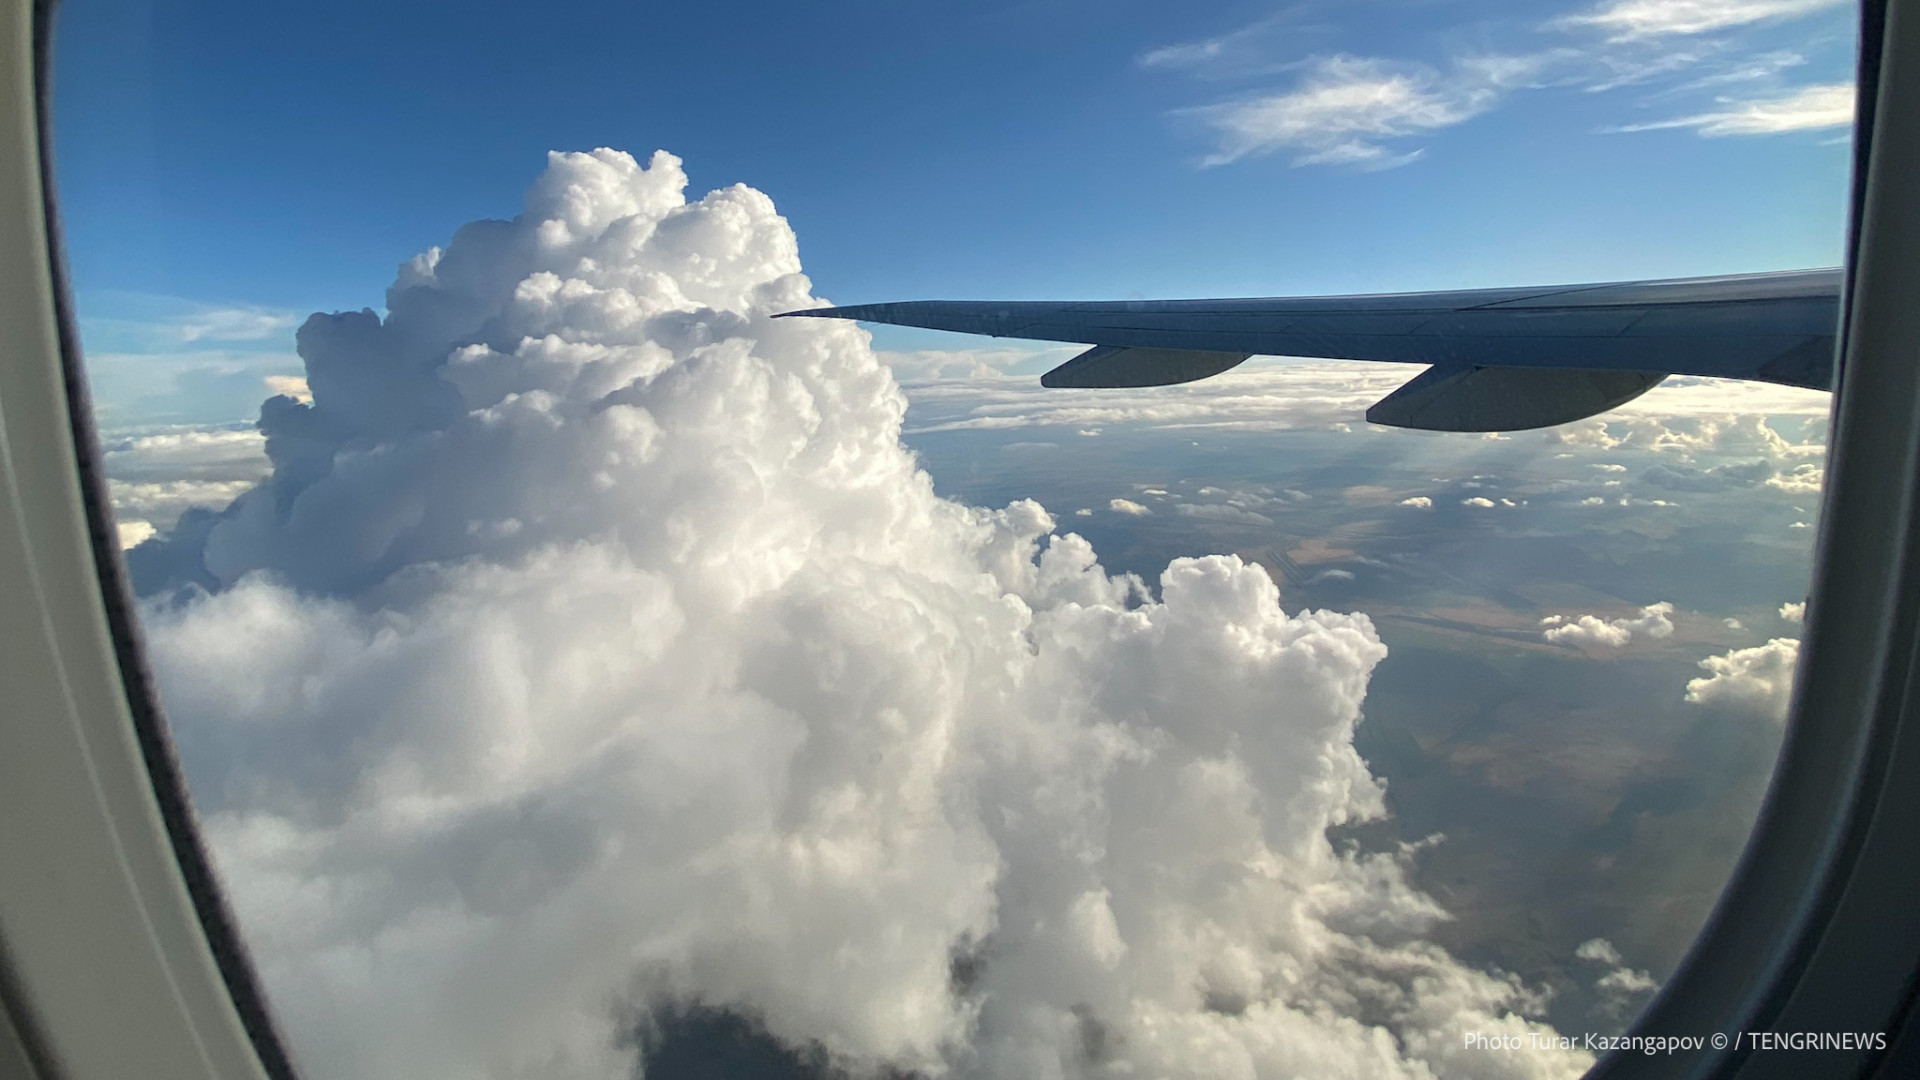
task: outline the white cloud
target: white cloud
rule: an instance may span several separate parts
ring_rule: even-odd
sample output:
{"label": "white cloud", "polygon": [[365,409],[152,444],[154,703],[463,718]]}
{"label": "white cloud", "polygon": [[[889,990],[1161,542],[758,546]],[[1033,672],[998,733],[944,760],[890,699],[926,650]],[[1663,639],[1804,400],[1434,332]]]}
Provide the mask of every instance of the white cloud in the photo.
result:
{"label": "white cloud", "polygon": [[183,464],[201,465],[210,460],[224,463],[239,460],[264,462],[264,436],[255,428],[182,426],[150,432],[138,432],[116,437],[110,432],[103,434],[104,448],[108,454],[145,458],[164,458],[168,467],[178,467]]}
{"label": "white cloud", "polygon": [[1213,37],[1155,48],[1140,56],[1138,62],[1144,68],[1179,70],[1205,75],[1229,71],[1243,71],[1250,66],[1257,68],[1266,64],[1255,47],[1262,38],[1288,22],[1288,13],[1283,12]]}
{"label": "white cloud", "polygon": [[168,329],[182,342],[212,341],[246,341],[266,339],[284,334],[297,326],[300,320],[294,313],[251,307],[203,308],[180,317],[168,325]]}
{"label": "white cloud", "polygon": [[1460,501],[1461,505],[1473,508],[1478,508],[1482,509],[1495,507],[1496,503],[1492,500],[1481,496],[1475,496]]}
{"label": "white cloud", "polygon": [[1618,39],[1633,39],[1676,35],[1694,35],[1772,20],[1798,17],[1843,4],[1846,0],[1615,0],[1586,12],[1556,20],[1557,25],[1593,27],[1609,33]]}
{"label": "white cloud", "polygon": [[1059,365],[1085,349],[1083,345],[1055,346],[1035,343],[1024,347],[1018,346],[938,350],[928,349],[909,351],[876,351],[878,358],[892,370],[895,378],[903,384],[944,381],[973,381],[1002,377],[1014,372],[1036,375]]}
{"label": "white cloud", "polygon": [[1750,462],[1732,463],[1700,469],[1684,464],[1657,463],[1646,470],[1641,477],[1643,483],[1678,491],[1697,492],[1711,492],[1752,487],[1774,476],[1774,467],[1764,459]]}
{"label": "white cloud", "polygon": [[1720,99],[1716,109],[1682,117],[1622,126],[1610,130],[1618,132],[1635,132],[1692,127],[1705,137],[1764,135],[1850,126],[1854,118],[1855,91],[1851,83],[1804,86],[1782,95],[1742,100]]}
{"label": "white cloud", "polygon": [[1431,509],[1433,502],[1431,498],[1426,496],[1413,496],[1399,501],[1397,505],[1419,509]]}
{"label": "white cloud", "polygon": [[1727,617],[1722,620],[1723,624],[1727,629],[1734,630],[1745,630],[1744,624],[1740,619],[1732,617]]}
{"label": "white cloud", "polygon": [[[1176,70],[1203,77],[1294,74],[1293,84],[1178,113],[1201,120],[1216,137],[1216,148],[1202,163],[1211,167],[1273,152],[1288,152],[1294,166],[1329,165],[1380,171],[1419,160],[1425,149],[1408,143],[1466,122],[1492,109],[1517,90],[1577,89],[1594,94],[1636,86],[1647,90],[1641,103],[1695,99],[1709,89],[1746,85],[1749,94],[1681,117],[1608,129],[1631,132],[1685,126],[1708,136],[1769,134],[1848,124],[1852,103],[1839,85],[1785,86],[1782,73],[1807,61],[1794,50],[1750,51],[1756,40],[1742,29],[1839,8],[1845,0],[1611,0],[1588,10],[1537,24],[1505,50],[1456,51],[1437,64],[1341,54],[1282,60],[1277,16],[1213,38],[1156,49],[1140,58],[1143,67]],[[1485,39],[1487,27],[1481,25],[1472,36]]]}
{"label": "white cloud", "polygon": [[304,376],[275,374],[265,376],[263,382],[269,393],[286,396],[300,402],[310,404],[312,400],[311,391]]}
{"label": "white cloud", "polygon": [[1591,961],[1611,966],[1622,963],[1622,957],[1617,948],[1604,938],[1593,938],[1576,947],[1575,956],[1580,959]]}
{"label": "white cloud", "polygon": [[1642,608],[1637,616],[1606,619],[1590,614],[1576,616],[1556,615],[1542,619],[1543,636],[1547,641],[1564,644],[1617,648],[1626,645],[1637,632],[1656,639],[1671,636],[1674,628],[1670,618],[1675,606],[1669,602],[1659,602]]}
{"label": "white cloud", "polygon": [[1564,616],[1551,616],[1542,620],[1544,638],[1550,642],[1620,648],[1631,640],[1631,631],[1591,615],[1582,615],[1575,618]]}
{"label": "white cloud", "polygon": [[1183,503],[1174,508],[1179,515],[1203,519],[1258,525],[1272,525],[1275,521],[1270,517],[1235,505],[1212,503]]}
{"label": "white cloud", "polygon": [[[636,1017],[675,999],[749,1011],[786,1043],[822,1046],[837,1066],[964,1077],[1077,1075],[1095,1068],[1146,1075],[1577,1076],[1591,1056],[1544,1050],[1463,1057],[1459,1032],[1539,1032],[1543,994],[1459,963],[1425,937],[1443,911],[1408,885],[1402,858],[1335,852],[1327,827],[1384,814],[1382,789],[1350,744],[1370,670],[1385,653],[1365,616],[1283,612],[1265,571],[1227,556],[1173,562],[1153,599],[1030,501],[993,512],[941,499],[899,440],[905,399],[857,326],[768,316],[814,304],[792,234],[765,195],[737,185],[688,204],[677,159],[556,154],[515,222],[481,223],[402,269],[384,322],[369,313],[314,317],[302,336],[312,407],[285,402],[263,417],[276,474],[229,509],[199,551],[219,588],[146,605],[151,652],[209,842],[305,1076],[326,1077],[630,1077]],[[951,978],[956,952],[976,970],[964,989]]]}
{"label": "white cloud", "polygon": [[172,428],[149,433],[103,433],[103,466],[109,482],[109,497],[116,517],[127,523],[142,519],[159,532],[169,531],[184,512],[193,507],[222,508],[248,490],[272,470],[259,431],[224,428]]}
{"label": "white cloud", "polygon": [[1810,494],[1820,492],[1824,483],[1824,466],[1808,463],[1801,463],[1788,470],[1777,473],[1766,481],[1768,486],[1789,492]]}
{"label": "white cloud", "polygon": [[1803,622],[1805,607],[1805,602],[1789,602],[1781,605],[1778,614],[1782,620],[1795,623]]}
{"label": "white cloud", "polygon": [[1599,999],[1598,1011],[1619,1021],[1624,1021],[1637,1013],[1659,986],[1649,972],[1628,967],[1617,948],[1604,938],[1595,938],[1582,943],[1575,951],[1576,958],[1611,968],[1595,980],[1595,989]]}
{"label": "white cloud", "polygon": [[1688,684],[1685,698],[1688,702],[1706,705],[1721,705],[1754,712],[1777,721],[1784,720],[1788,708],[1799,641],[1792,638],[1775,638],[1763,645],[1745,649],[1738,649],[1700,661],[1699,666],[1709,672],[1708,676],[1691,680]]}
{"label": "white cloud", "polygon": [[1329,429],[1338,417],[1358,419],[1369,405],[1408,379],[1406,365],[1367,362],[1281,361],[1255,359],[1227,373],[1195,383],[1166,387],[1105,390],[1065,394],[1044,388],[1031,376],[920,384],[906,387],[912,404],[908,434],[961,430],[992,430],[1034,426],[1050,426],[1099,431],[1126,424],[1164,428],[1216,428],[1238,430]]}
{"label": "white cloud", "polygon": [[185,344],[251,342],[284,336],[291,345],[291,332],[301,321],[297,311],[244,304],[207,304],[164,295],[115,291],[85,293],[80,306],[84,332],[101,337],[111,349],[141,352],[165,352]]}
{"label": "white cloud", "polygon": [[162,418],[183,423],[212,423],[250,419],[259,404],[264,379],[298,372],[300,363],[293,351],[292,330],[299,320],[291,311],[248,306],[200,304],[171,297],[108,290],[82,293],[77,304],[91,394],[104,424],[121,423],[136,417],[149,421]]}
{"label": "white cloud", "polygon": [[187,510],[194,507],[223,508],[257,483],[257,476],[249,479],[219,480],[178,480],[146,482],[110,480],[109,485],[111,505],[118,517],[146,519],[153,528],[168,529]]}
{"label": "white cloud", "polygon": [[1152,510],[1141,503],[1122,498],[1114,498],[1109,501],[1109,509],[1113,512],[1135,516],[1148,516],[1152,515]]}
{"label": "white cloud", "polygon": [[1818,441],[1792,442],[1775,427],[1826,419],[1831,396],[1823,392],[1728,380],[1700,380],[1684,381],[1669,393],[1664,386],[1603,416],[1547,430],[1544,437],[1550,445],[1606,450],[1647,450],[1670,455],[1683,463],[1704,455],[1758,454],[1774,461],[1821,456],[1826,448]]}
{"label": "white cloud", "polygon": [[1608,500],[1600,496],[1589,496],[1580,500],[1577,505],[1584,507],[1597,507],[1606,505]]}
{"label": "white cloud", "polygon": [[136,518],[119,518],[116,522],[117,541],[122,550],[129,549],[154,536],[157,530],[152,522]]}
{"label": "white cloud", "polygon": [[[973,382],[934,382],[910,386],[909,434],[1057,426],[1067,429],[1213,429],[1247,431],[1327,430],[1342,422],[1360,422],[1367,407],[1409,379],[1409,368],[1403,364],[1256,358],[1221,376],[1178,386],[1062,393],[1044,388],[1031,376],[989,378]],[[1674,377],[1648,394],[1601,417],[1550,429],[1539,437],[1553,447],[1610,450],[1655,450],[1685,462],[1704,454],[1751,454],[1784,461],[1818,456],[1831,397],[1824,392],[1741,381]],[[1807,441],[1793,441],[1780,432],[1795,432],[1808,424]],[[1366,424],[1369,433],[1400,435],[1395,430]]]}
{"label": "white cloud", "polygon": [[1195,110],[1195,114],[1219,134],[1219,147],[1204,163],[1219,166],[1245,157],[1285,150],[1294,153],[1294,165],[1355,165],[1371,169],[1389,168],[1413,161],[1421,151],[1393,151],[1385,144],[1459,124],[1489,109],[1502,93],[1495,69],[1465,70],[1449,76],[1422,65],[1396,64],[1373,58],[1337,55],[1313,59],[1298,86],[1286,92]]}

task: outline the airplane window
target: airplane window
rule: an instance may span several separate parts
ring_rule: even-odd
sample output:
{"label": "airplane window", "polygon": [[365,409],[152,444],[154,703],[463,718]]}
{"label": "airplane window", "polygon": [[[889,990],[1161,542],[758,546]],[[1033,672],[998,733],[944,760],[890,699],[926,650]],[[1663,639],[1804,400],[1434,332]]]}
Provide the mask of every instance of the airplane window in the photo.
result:
{"label": "airplane window", "polygon": [[751,4],[732,15],[615,5],[575,18],[387,3],[318,9],[70,0],[57,38],[54,156],[96,424],[143,635],[204,838],[302,1076],[335,1077],[1320,1075],[1579,1076],[1654,997],[1705,923],[1753,825],[1782,738],[1818,521],[1853,121],[1854,8],[1846,4],[1592,0],[1519,14],[1497,5],[994,6],[966,12]]}

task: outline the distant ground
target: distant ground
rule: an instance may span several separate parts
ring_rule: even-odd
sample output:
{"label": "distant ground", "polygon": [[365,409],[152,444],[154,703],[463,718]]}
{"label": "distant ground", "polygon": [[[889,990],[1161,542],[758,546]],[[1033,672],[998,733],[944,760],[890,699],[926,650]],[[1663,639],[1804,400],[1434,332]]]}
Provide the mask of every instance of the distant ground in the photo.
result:
{"label": "distant ground", "polygon": [[[1563,1032],[1622,1026],[1648,997],[1599,994],[1593,986],[1606,967],[1574,956],[1582,942],[1605,937],[1629,967],[1667,978],[1707,916],[1752,824],[1783,730],[1772,716],[1687,702],[1701,660],[1799,632],[1778,610],[1806,593],[1815,491],[1807,482],[1824,422],[1820,397],[1791,398],[1766,421],[1699,410],[1712,386],[1659,391],[1627,419],[1497,439],[1370,429],[1333,405],[1313,427],[1294,414],[1264,428],[1245,411],[1102,423],[1048,423],[1045,413],[973,403],[955,389],[915,395],[907,435],[943,494],[981,505],[1032,497],[1093,543],[1106,565],[1154,580],[1172,557],[1228,551],[1263,566],[1281,586],[1283,606],[1367,612],[1390,653],[1374,672],[1356,744],[1387,788],[1393,820],[1352,830],[1347,840],[1376,848],[1444,836],[1412,853],[1416,881],[1454,915],[1436,938],[1468,961],[1500,967],[1556,991],[1550,1018]],[[1636,634],[1622,646],[1545,640],[1541,620],[1557,615],[1629,619],[1659,601],[1674,605],[1667,637]],[[1260,389],[1284,395],[1270,370]]]}

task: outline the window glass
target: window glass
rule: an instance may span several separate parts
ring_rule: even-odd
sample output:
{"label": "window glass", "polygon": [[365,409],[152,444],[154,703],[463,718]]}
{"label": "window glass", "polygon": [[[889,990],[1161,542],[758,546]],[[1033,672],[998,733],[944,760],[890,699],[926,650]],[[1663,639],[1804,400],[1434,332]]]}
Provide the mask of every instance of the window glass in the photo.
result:
{"label": "window glass", "polygon": [[1607,413],[1542,430],[1473,435],[1370,426],[1363,414],[1418,366],[1266,357],[1182,387],[1050,391],[1037,378],[1084,347],[772,316],[840,301],[1283,296],[1566,284],[1828,267],[1841,259],[1852,117],[1853,8],[1833,3],[1308,4],[1284,8],[1047,2],[944,9],[876,4],[464,9],[71,0],[60,13],[55,108],[60,195],[96,417],[147,646],[206,839],[302,1073],[310,1077],[1579,1075],[1668,979],[1711,909],[1749,833],[1783,733],[1824,470],[1826,392],[1683,375]]}

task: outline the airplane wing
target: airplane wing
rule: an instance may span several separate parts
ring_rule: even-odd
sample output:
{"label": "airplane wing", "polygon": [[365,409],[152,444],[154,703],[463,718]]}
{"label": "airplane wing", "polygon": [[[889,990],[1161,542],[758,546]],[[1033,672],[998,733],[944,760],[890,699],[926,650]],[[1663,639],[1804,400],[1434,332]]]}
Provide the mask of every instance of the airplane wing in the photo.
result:
{"label": "airplane wing", "polygon": [[1395,426],[1446,431],[1506,431],[1549,426],[1592,416],[1637,397],[1672,373],[1748,379],[1829,390],[1842,277],[1838,269],[1621,283],[1326,297],[1091,302],[914,301],[791,311],[788,316],[837,318],[1004,337],[1083,343],[1095,346],[1042,376],[1044,387],[1103,388],[1171,385],[1215,376],[1256,355],[1404,362],[1431,366],[1369,409],[1368,421]]}

